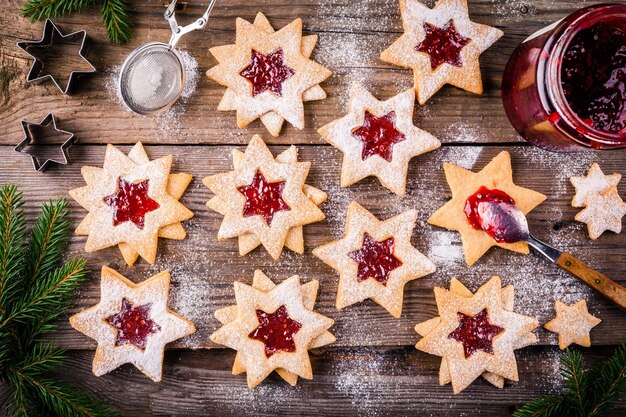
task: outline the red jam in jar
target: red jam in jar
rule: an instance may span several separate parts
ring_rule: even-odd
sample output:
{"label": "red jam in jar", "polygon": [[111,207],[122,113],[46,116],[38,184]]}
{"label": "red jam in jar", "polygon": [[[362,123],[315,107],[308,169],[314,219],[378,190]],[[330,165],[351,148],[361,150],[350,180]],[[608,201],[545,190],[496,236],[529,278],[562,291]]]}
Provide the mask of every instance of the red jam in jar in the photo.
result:
{"label": "red jam in jar", "polygon": [[508,117],[515,129],[530,143],[548,150],[559,151],[581,150],[584,146],[597,149],[606,149],[626,147],[626,5],[614,4],[600,4],[581,9],[526,39],[514,52],[506,65],[502,85],[502,99]]}

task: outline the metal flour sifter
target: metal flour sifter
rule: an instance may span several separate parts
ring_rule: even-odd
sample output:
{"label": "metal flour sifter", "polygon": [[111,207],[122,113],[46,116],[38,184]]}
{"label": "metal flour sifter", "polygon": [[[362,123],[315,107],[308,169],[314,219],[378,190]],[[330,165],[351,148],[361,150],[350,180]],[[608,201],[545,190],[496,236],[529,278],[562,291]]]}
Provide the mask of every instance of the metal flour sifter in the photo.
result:
{"label": "metal flour sifter", "polygon": [[216,1],[211,0],[204,14],[194,22],[184,26],[178,25],[175,15],[175,7],[178,0],[172,0],[164,14],[165,18],[169,23],[172,33],[169,43],[153,42],[142,45],[133,51],[124,62],[121,69],[118,86],[120,95],[125,104],[134,112],[144,115],[156,114],[166,110],[175,103],[182,93],[185,81],[185,66],[181,56],[175,47],[182,36],[196,29],[201,29],[207,24],[209,15]]}

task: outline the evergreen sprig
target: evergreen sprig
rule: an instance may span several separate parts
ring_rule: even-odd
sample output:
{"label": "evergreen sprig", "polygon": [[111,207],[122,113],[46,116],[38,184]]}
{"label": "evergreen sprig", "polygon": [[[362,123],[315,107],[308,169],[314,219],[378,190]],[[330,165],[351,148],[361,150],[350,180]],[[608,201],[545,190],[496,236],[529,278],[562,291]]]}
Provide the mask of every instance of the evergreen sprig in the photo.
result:
{"label": "evergreen sprig", "polygon": [[587,372],[584,368],[584,360],[582,355],[578,350],[568,349],[561,355],[561,374],[564,379],[563,386],[565,391],[560,395],[549,395],[538,398],[524,405],[514,413],[514,417],[599,417],[606,411],[619,399],[626,389],[626,345],[622,344],[609,359],[597,365]]}
{"label": "evergreen sprig", "polygon": [[8,415],[18,417],[45,415],[77,417],[113,416],[114,412],[99,400],[54,377],[54,372],[66,359],[65,351],[44,338],[55,327],[54,320],[66,312],[72,295],[78,286],[87,279],[88,275],[84,259],[71,259],[65,262],[60,261],[68,243],[69,213],[66,200],[62,199],[44,203],[29,236],[27,231],[22,195],[14,185],[0,185],[0,380],[8,384],[13,389],[6,408]]}
{"label": "evergreen sprig", "polygon": [[103,19],[103,25],[107,31],[110,40],[117,44],[126,42],[132,38],[132,25],[128,3],[124,0],[27,0],[24,4],[21,11],[23,16],[29,17],[33,20],[53,19],[81,11],[87,7],[100,7],[100,12]]}

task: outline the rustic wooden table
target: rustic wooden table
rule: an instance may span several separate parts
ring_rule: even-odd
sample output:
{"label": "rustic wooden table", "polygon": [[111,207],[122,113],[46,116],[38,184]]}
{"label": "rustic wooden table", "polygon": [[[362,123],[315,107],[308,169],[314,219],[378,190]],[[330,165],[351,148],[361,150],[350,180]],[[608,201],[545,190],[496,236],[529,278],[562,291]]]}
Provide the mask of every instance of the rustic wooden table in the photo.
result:
{"label": "rustic wooden table", "polygon": [[[141,261],[132,268],[126,267],[116,248],[86,255],[84,237],[72,236],[70,256],[85,256],[94,272],[106,264],[138,282],[167,267],[172,273],[171,307],[195,322],[198,333],[171,345],[165,356],[163,381],[156,385],[129,364],[99,379],[91,374],[94,342],[61,322],[55,340],[71,350],[71,359],[61,373],[130,416],[169,415],[185,416],[202,415],[412,415],[453,416],[473,414],[503,417],[530,398],[559,390],[558,353],[555,336],[539,328],[539,344],[517,352],[521,380],[500,390],[479,379],[459,396],[438,385],[439,358],[416,351],[414,325],[436,315],[432,286],[444,286],[455,276],[475,289],[495,273],[516,286],[516,310],[537,316],[542,324],[552,316],[554,299],[570,302],[582,297],[588,300],[590,311],[604,321],[592,332],[593,347],[583,351],[590,363],[607,356],[626,338],[625,314],[535,254],[524,256],[494,249],[470,269],[463,262],[459,236],[427,225],[425,219],[450,197],[441,167],[444,160],[478,170],[504,148],[512,154],[516,182],[549,196],[529,217],[535,235],[576,255],[626,285],[626,234],[608,233],[595,242],[590,241],[583,226],[573,220],[576,210],[569,205],[573,191],[567,177],[585,173],[591,162],[600,162],[605,172],[626,174],[624,151],[553,154],[533,148],[519,138],[506,119],[499,95],[502,70],[512,50],[528,35],[580,7],[581,1],[517,0],[472,0],[469,5],[473,20],[504,29],[505,36],[481,56],[485,93],[479,97],[452,87],[444,87],[429,103],[416,111],[415,123],[441,139],[443,148],[412,160],[407,196],[400,200],[369,178],[347,189],[339,189],[340,153],[317,136],[316,129],[345,112],[349,84],[360,80],[382,99],[411,87],[411,73],[381,62],[377,56],[402,32],[397,0],[340,0],[288,1],[274,0],[220,0],[205,31],[189,33],[179,46],[196,58],[199,66],[195,92],[162,117],[141,117],[123,110],[114,91],[115,74],[128,52],[146,41],[170,39],[162,0],[133,2],[135,27],[133,42],[119,47],[108,43],[96,9],[58,20],[64,31],[86,29],[93,40],[88,56],[99,72],[81,80],[76,95],[62,96],[51,83],[30,86],[24,81],[31,61],[14,44],[21,39],[39,39],[43,25],[18,16],[22,0],[4,0],[0,17],[0,157],[0,182],[15,182],[26,195],[26,210],[31,219],[43,200],[68,196],[68,190],[82,185],[81,165],[101,166],[106,143],[126,146],[142,140],[151,157],[174,154],[174,170],[193,174],[194,179],[182,201],[196,213],[185,225],[189,236],[183,241],[160,242],[158,262],[152,266]],[[285,128],[279,138],[272,138],[257,122],[242,131],[236,127],[234,114],[215,110],[224,89],[202,74],[216,63],[208,47],[234,42],[235,17],[253,19],[259,10],[278,28],[301,16],[306,31],[321,37],[313,56],[335,74],[323,84],[329,98],[306,105],[306,129]],[[309,182],[329,193],[330,198],[322,207],[328,219],[305,228],[306,254],[285,253],[275,262],[262,249],[239,258],[235,239],[221,242],[215,240],[221,216],[204,207],[211,194],[200,182],[203,177],[229,169],[231,149],[242,148],[254,133],[260,133],[276,153],[289,144],[299,144],[301,159],[313,161]],[[292,387],[272,376],[254,391],[246,388],[245,377],[230,375],[235,352],[217,348],[207,337],[219,326],[212,312],[233,302],[233,281],[249,282],[256,267],[280,281],[294,274],[321,281],[318,309],[337,321],[332,329],[338,342],[312,353],[314,379]],[[310,253],[311,249],[340,235],[348,202],[355,200],[384,219],[412,207],[420,212],[413,243],[439,266],[436,274],[407,284],[403,317],[396,319],[370,301],[338,311],[333,307],[338,276]],[[23,138],[19,120],[40,121],[50,110],[57,115],[63,128],[76,133],[81,143],[71,150],[72,164],[42,173],[32,172],[29,158],[16,154],[12,148]],[[99,300],[99,275],[97,271],[76,296],[73,313],[94,304]],[[190,1],[178,19],[192,19],[203,13],[203,2]],[[76,226],[86,212],[72,201],[72,219]],[[626,414],[626,402],[622,401],[613,415]],[[626,197],[626,180],[618,189]]]}

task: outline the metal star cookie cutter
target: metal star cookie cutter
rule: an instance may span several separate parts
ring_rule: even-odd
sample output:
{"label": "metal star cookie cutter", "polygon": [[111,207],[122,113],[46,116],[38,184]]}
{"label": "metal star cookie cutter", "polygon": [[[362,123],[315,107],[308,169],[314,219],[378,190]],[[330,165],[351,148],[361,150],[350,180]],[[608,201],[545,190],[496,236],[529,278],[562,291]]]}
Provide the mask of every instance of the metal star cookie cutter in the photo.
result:
{"label": "metal star cookie cutter", "polygon": [[[27,82],[37,82],[47,79],[51,79],[58,89],[64,94],[70,94],[77,78],[81,75],[95,73],[96,71],[95,67],[88,61],[84,55],[88,45],[88,40],[86,30],[81,30],[64,35],[54,23],[51,19],[47,19],[44,26],[43,34],[41,40],[23,41],[17,42],[17,46],[30,56],[34,60],[27,76]],[[91,69],[74,69],[70,71],[64,87],[62,86],[63,82],[53,75],[50,71],[46,71],[46,64],[50,57],[43,54],[38,54],[32,51],[33,47],[40,48],[49,48],[54,46],[55,42],[62,43],[80,44],[78,55]],[[68,60],[63,60],[65,66],[68,66]],[[53,55],[57,61],[58,59],[57,55]]]}
{"label": "metal star cookie cutter", "polygon": [[[39,123],[34,123],[22,120],[21,124],[25,137],[15,148],[16,152],[28,154],[31,158],[34,170],[41,172],[45,171],[51,164],[67,165],[70,160],[68,149],[75,144],[77,139],[73,133],[58,128],[55,116],[51,112]],[[69,137],[61,145],[57,145],[60,149],[62,160],[47,156],[45,158],[39,156],[41,147],[49,147],[55,144],[45,144],[46,137],[40,137],[39,134],[34,132],[33,127],[47,130],[52,129],[57,136],[63,134]]]}

